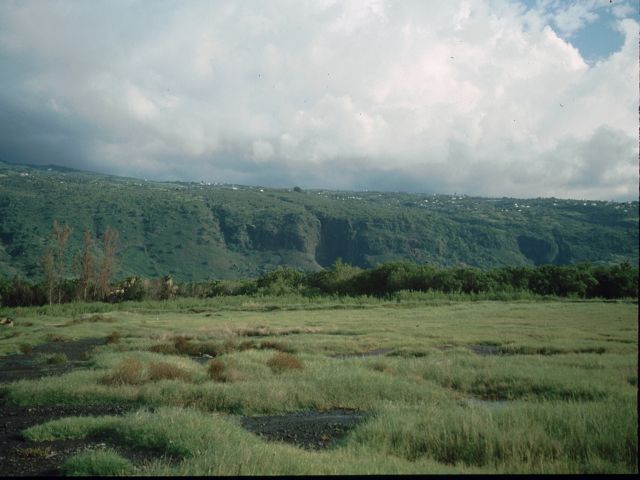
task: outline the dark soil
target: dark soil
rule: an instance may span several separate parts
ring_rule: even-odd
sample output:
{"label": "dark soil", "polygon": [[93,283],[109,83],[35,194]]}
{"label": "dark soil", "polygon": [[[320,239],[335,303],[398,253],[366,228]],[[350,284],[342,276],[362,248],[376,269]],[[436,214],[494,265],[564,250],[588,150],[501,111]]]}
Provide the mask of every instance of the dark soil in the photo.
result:
{"label": "dark soil", "polygon": [[[31,353],[0,357],[0,382],[9,382],[22,379],[33,379],[51,375],[58,375],[86,365],[91,351],[94,347],[105,344],[106,340],[102,338],[90,338],[76,341],[54,342],[44,343],[33,347]],[[42,359],[42,355],[54,355],[62,354],[66,355],[68,361],[64,363],[48,364]]]}
{"label": "dark soil", "polygon": [[[82,439],[33,442],[24,439],[21,432],[28,427],[66,416],[112,415],[122,414],[137,407],[133,405],[62,405],[23,407],[8,405],[4,396],[0,396],[0,477],[13,476],[46,476],[59,475],[61,467],[67,457],[86,449],[98,449],[110,446],[120,454],[138,464],[150,461],[154,456],[148,452],[136,451],[119,445],[105,436]],[[29,354],[0,357],[0,382],[8,382],[23,379],[34,379],[50,375],[58,375],[86,365],[92,348],[106,343],[104,339],[84,339],[79,341],[51,342],[35,346]],[[47,364],[37,360],[42,355],[53,355],[65,354],[69,362],[58,364]]]}
{"label": "dark soil", "polygon": [[13,476],[46,476],[59,475],[61,467],[67,457],[89,448],[102,448],[110,446],[123,456],[137,463],[149,461],[149,455],[117,445],[105,438],[94,437],[88,439],[62,440],[39,442],[25,440],[20,432],[28,427],[66,416],[113,415],[122,414],[136,407],[129,405],[90,405],[74,406],[70,405],[23,407],[7,405],[4,398],[0,397],[0,477]]}
{"label": "dark soil", "polygon": [[326,448],[333,445],[342,438],[355,426],[365,418],[365,414],[361,411],[342,409],[335,409],[330,411],[320,412],[316,411],[302,412],[286,415],[249,417],[243,417],[241,421],[244,428],[269,440],[289,443],[302,448],[313,450]]}

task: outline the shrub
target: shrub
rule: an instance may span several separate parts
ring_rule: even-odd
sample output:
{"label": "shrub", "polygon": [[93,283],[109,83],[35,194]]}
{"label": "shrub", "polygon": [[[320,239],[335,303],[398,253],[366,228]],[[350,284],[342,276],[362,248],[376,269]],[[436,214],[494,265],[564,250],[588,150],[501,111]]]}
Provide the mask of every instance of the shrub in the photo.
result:
{"label": "shrub", "polygon": [[223,376],[226,365],[220,360],[209,360],[207,367],[208,374],[210,378],[216,381],[223,381],[224,376]]}
{"label": "shrub", "polygon": [[104,376],[99,382],[106,385],[119,385],[128,384],[132,385],[144,383],[143,366],[141,362],[134,358],[129,358],[122,361],[118,366],[113,373]]}
{"label": "shrub", "polygon": [[286,370],[301,369],[303,368],[302,364],[298,358],[288,353],[283,352],[279,352],[272,357],[266,364],[275,372],[280,372]]}
{"label": "shrub", "polygon": [[149,365],[149,379],[152,381],[171,379],[187,381],[191,380],[191,374],[188,372],[176,366],[166,362],[157,362]]}
{"label": "shrub", "polygon": [[181,353],[190,353],[190,350],[192,346],[189,339],[187,337],[183,336],[175,336],[173,342],[174,340],[174,346],[177,351]]}
{"label": "shrub", "polygon": [[22,354],[27,355],[31,354],[33,351],[33,349],[31,345],[26,343],[22,343],[19,345],[19,349]]}

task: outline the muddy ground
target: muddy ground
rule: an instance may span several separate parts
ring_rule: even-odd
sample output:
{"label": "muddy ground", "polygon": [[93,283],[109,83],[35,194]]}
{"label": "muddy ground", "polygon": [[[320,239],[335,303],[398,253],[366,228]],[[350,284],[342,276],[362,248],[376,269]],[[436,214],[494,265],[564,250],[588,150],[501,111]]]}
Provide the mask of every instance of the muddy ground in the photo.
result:
{"label": "muddy ground", "polygon": [[21,433],[26,428],[51,420],[69,416],[112,415],[123,414],[133,406],[115,405],[50,406],[22,407],[7,405],[5,399],[0,396],[0,477],[11,476],[54,476],[60,474],[60,468],[67,457],[90,448],[104,448],[109,446],[135,463],[150,461],[151,455],[122,447],[106,437],[95,437],[77,440],[63,440],[39,442],[32,442],[24,439]]}
{"label": "muddy ground", "polygon": [[244,417],[241,422],[246,429],[269,440],[290,443],[302,448],[314,450],[325,448],[333,445],[361,421],[365,418],[365,414],[355,410],[336,409],[323,412],[311,411],[285,415]]}
{"label": "muddy ground", "polygon": [[[160,457],[158,452],[136,450],[120,445],[113,439],[103,435],[83,439],[34,442],[25,439],[21,432],[29,427],[62,417],[77,416],[119,415],[140,407],[133,405],[56,405],[21,407],[8,404],[5,397],[0,394],[0,477],[13,476],[55,476],[61,474],[61,468],[66,458],[84,450],[110,447],[137,465],[142,465]],[[247,430],[268,440],[286,442],[301,448],[316,450],[335,445],[352,428],[365,418],[364,413],[353,410],[337,409],[321,412],[312,411],[283,415],[255,417],[243,417],[240,422]],[[77,368],[87,368],[93,347],[106,344],[104,339],[89,338],[76,341],[50,342],[35,346],[30,353],[0,357],[0,382],[10,382],[22,379],[35,379],[51,375],[59,375]],[[47,359],[57,354],[64,354],[67,360],[62,363],[48,363]],[[357,356],[383,355],[388,351],[382,350],[352,355]],[[351,354],[337,358],[352,358]]]}
{"label": "muddy ground", "polygon": [[[69,416],[108,415],[122,414],[135,407],[128,405],[57,405],[22,407],[7,404],[6,398],[0,395],[0,477],[11,476],[51,476],[60,474],[60,468],[67,457],[89,448],[113,448],[122,455],[137,463],[149,461],[151,455],[119,446],[109,439],[95,437],[87,439],[32,442],[24,439],[21,433],[26,428],[55,419]],[[36,379],[46,376],[63,374],[75,368],[87,367],[92,348],[105,344],[105,339],[84,339],[77,341],[51,342],[35,346],[30,353],[0,357],[0,382],[9,382],[22,379]],[[46,358],[56,354],[64,354],[67,360],[63,363],[50,364],[46,363]]]}

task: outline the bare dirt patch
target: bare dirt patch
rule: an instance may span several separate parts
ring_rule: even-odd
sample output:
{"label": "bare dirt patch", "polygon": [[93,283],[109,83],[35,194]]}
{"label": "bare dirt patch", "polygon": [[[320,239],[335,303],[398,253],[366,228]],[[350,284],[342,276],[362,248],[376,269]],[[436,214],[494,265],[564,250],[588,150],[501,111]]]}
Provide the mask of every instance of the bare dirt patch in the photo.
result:
{"label": "bare dirt patch", "polygon": [[[79,367],[86,365],[91,351],[94,347],[106,344],[105,338],[89,338],[75,341],[55,342],[49,342],[34,346],[29,348],[26,353],[0,357],[0,382],[8,382],[23,379],[34,379],[46,376],[63,374]],[[43,356],[62,358],[63,354],[66,358],[67,362],[52,363],[42,362]]]}
{"label": "bare dirt patch", "polygon": [[365,418],[365,413],[356,410],[342,409],[335,409],[321,412],[315,411],[301,412],[285,415],[243,417],[240,422],[244,428],[268,440],[289,443],[301,448],[312,450],[324,449],[333,445],[345,436],[348,432]]}
{"label": "bare dirt patch", "polygon": [[148,462],[151,457],[148,453],[137,451],[115,444],[107,439],[96,437],[86,439],[60,440],[40,442],[33,442],[25,439],[21,432],[28,427],[62,417],[73,416],[106,415],[120,415],[136,407],[132,405],[67,405],[24,407],[7,405],[4,398],[0,396],[0,477],[15,476],[51,476],[60,474],[60,468],[67,457],[89,448],[104,448],[108,443],[122,455],[137,463]]}
{"label": "bare dirt patch", "polygon": [[[87,405],[59,405],[24,407],[8,405],[4,397],[0,395],[0,477],[13,476],[49,476],[60,475],[60,468],[67,457],[86,450],[110,447],[136,464],[146,464],[159,457],[157,453],[134,449],[124,446],[108,436],[102,435],[81,439],[34,442],[25,439],[21,432],[28,427],[66,416],[119,415],[134,409],[136,405],[111,404]],[[58,375],[86,365],[93,347],[106,344],[105,338],[90,338],[76,341],[56,341],[34,346],[25,354],[0,357],[0,382],[8,382],[23,379],[34,379],[50,375]],[[51,359],[64,358],[65,362],[42,362],[43,356]]]}

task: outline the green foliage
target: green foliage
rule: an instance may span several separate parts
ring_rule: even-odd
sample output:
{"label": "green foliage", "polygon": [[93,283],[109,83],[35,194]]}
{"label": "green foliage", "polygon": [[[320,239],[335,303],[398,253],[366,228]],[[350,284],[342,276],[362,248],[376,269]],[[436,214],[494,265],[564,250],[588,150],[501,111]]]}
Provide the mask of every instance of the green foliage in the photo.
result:
{"label": "green foliage", "polygon": [[[95,239],[103,238],[109,226],[119,231],[115,278],[139,277],[159,279],[168,274],[177,282],[255,278],[282,266],[310,273],[333,265],[338,258],[361,269],[370,269],[384,263],[402,261],[439,267],[492,268],[507,265],[529,267],[545,264],[561,265],[585,261],[609,264],[638,263],[638,202],[597,202],[551,199],[490,199],[461,196],[368,192],[296,191],[188,183],[152,182],[73,171],[48,170],[0,163],[0,275],[11,278],[18,273],[33,282],[42,279],[41,256],[49,242],[52,221],[56,219],[72,227],[64,263],[70,267],[73,256],[83,252],[83,231]],[[475,286],[448,277],[440,279],[446,291],[473,290]],[[94,264],[101,265],[100,254]]]}
{"label": "green foliage", "polygon": [[72,456],[65,461],[62,467],[62,471],[64,475],[73,476],[117,476],[130,475],[134,473],[135,469],[131,461],[121,456],[112,449],[104,449],[102,450],[89,450]]}
{"label": "green foliage", "polygon": [[[364,296],[390,297],[400,292],[436,292],[446,294],[509,300],[523,295],[590,298],[638,298],[638,269],[626,264],[594,267],[588,264],[566,265],[544,265],[537,267],[503,267],[484,271],[472,268],[440,268],[403,262],[389,262],[369,270],[353,267],[338,259],[333,267],[317,272],[305,273],[289,268],[279,268],[256,279],[215,281],[199,283],[195,282],[174,285],[170,277],[159,280],[142,280],[136,277],[130,278],[115,288],[115,293],[106,300],[116,303],[128,301],[165,300],[178,296],[204,298],[238,296],[271,297],[302,296],[312,298],[319,295]],[[31,285],[17,276],[12,284],[5,284],[2,305],[9,307],[45,304],[45,298],[41,285]],[[63,300],[68,302],[75,298],[77,280],[68,280]]]}

